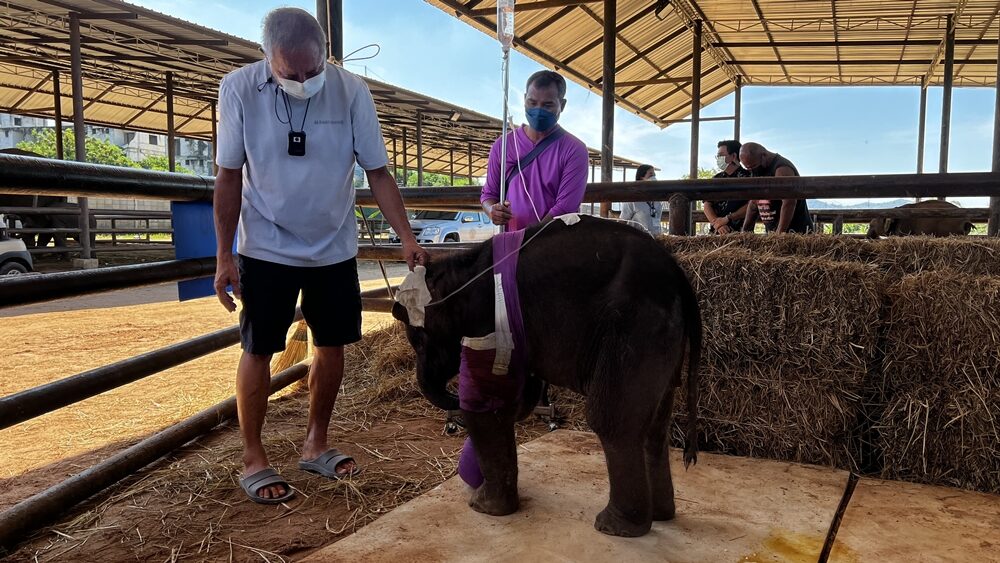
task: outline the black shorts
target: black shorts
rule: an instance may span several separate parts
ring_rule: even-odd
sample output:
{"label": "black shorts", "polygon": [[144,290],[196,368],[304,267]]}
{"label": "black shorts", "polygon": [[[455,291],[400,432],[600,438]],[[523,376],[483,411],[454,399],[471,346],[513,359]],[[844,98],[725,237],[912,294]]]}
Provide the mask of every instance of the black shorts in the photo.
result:
{"label": "black shorts", "polygon": [[255,355],[270,355],[285,349],[287,333],[293,319],[300,290],[302,294],[301,309],[313,335],[314,344],[319,347],[336,347],[358,342],[361,338],[361,300],[356,258],[332,265],[316,267],[301,267],[279,264],[240,255],[238,261],[243,306],[240,317],[241,341],[244,350]]}

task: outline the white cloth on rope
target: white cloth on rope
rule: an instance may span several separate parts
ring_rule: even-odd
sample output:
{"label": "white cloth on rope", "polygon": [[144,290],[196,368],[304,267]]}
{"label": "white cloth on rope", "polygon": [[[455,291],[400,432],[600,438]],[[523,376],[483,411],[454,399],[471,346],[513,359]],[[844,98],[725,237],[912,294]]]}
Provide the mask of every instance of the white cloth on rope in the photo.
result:
{"label": "white cloth on rope", "polygon": [[426,283],[426,268],[418,264],[404,279],[395,295],[395,300],[406,308],[410,325],[416,327],[424,327],[425,309],[432,299]]}

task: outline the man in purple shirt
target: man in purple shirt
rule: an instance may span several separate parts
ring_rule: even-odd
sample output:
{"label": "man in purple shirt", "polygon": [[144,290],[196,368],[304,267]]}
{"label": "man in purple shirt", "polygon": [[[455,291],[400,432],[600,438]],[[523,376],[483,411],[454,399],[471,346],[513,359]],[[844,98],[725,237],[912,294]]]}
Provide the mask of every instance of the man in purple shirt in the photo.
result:
{"label": "man in purple shirt", "polygon": [[[510,179],[506,193],[506,202],[500,203],[501,138],[496,141],[490,151],[486,181],[481,194],[481,202],[495,225],[507,225],[507,231],[520,230],[551,217],[579,212],[585,190],[589,165],[588,151],[583,142],[560,128],[556,123],[566,104],[566,83],[563,77],[554,71],[543,70],[533,74],[527,81],[525,99],[525,113],[529,123],[514,130],[506,136],[506,170]],[[549,136],[557,136],[533,161],[522,168],[517,163]]]}

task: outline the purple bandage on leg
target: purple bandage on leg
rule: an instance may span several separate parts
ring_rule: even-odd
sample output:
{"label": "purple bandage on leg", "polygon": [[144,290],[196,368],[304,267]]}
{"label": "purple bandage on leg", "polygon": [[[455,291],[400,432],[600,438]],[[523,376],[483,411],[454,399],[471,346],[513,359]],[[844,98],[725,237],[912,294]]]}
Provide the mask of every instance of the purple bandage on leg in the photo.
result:
{"label": "purple bandage on leg", "polygon": [[479,488],[484,482],[484,478],[477,460],[474,447],[471,438],[467,438],[463,446],[458,465],[458,474],[466,484],[475,489]]}

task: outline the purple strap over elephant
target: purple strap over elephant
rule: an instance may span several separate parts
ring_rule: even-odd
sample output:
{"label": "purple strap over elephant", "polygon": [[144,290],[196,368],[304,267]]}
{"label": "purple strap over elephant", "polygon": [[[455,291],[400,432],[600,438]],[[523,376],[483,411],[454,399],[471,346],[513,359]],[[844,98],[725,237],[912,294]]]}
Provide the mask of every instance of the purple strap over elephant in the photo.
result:
{"label": "purple strap over elephant", "polygon": [[[517,266],[524,230],[494,235],[492,240],[495,278],[499,274],[504,310],[495,312],[501,319],[504,311],[513,345],[507,373],[495,374],[494,366],[497,354],[496,344],[492,347],[469,346],[464,342],[462,347],[459,380],[459,400],[461,409],[472,412],[491,412],[515,404],[522,392],[525,380],[525,368],[527,356],[525,332],[517,285]],[[471,441],[469,437],[464,444],[458,471],[464,482],[477,489],[484,482]],[[496,341],[503,341],[503,328],[498,326]]]}

